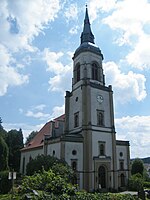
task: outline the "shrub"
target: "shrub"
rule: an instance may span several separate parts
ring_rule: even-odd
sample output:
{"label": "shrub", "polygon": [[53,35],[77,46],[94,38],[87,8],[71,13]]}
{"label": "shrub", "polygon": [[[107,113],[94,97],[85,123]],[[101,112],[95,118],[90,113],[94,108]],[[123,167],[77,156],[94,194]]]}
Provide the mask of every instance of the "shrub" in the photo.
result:
{"label": "shrub", "polygon": [[137,174],[132,175],[129,180],[129,189],[135,191],[141,191],[143,188],[143,179],[141,174],[137,173]]}
{"label": "shrub", "polygon": [[144,182],[143,187],[144,185],[144,188],[150,189],[150,182]]}
{"label": "shrub", "polygon": [[69,183],[68,183],[59,175],[55,175],[55,174],[52,170],[46,171],[43,169],[42,171],[31,176],[27,176],[23,179],[21,192],[23,193],[27,193],[29,190],[29,192],[33,190],[39,190],[44,191],[49,193],[58,194],[56,195],[60,194],[60,195],[64,193],[71,195],[74,195],[76,190],[76,188]]}
{"label": "shrub", "polygon": [[8,176],[9,172],[7,171],[1,171],[0,174],[0,192],[1,194],[5,194],[9,192],[10,191],[12,187],[12,183],[11,180],[8,179]]}

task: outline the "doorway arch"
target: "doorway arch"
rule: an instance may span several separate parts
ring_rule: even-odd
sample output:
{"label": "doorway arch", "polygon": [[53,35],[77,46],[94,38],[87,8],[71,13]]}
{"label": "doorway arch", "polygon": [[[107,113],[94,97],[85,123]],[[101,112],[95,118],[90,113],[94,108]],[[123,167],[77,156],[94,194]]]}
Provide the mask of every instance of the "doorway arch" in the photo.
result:
{"label": "doorway arch", "polygon": [[98,170],[98,181],[99,187],[104,188],[106,188],[106,168],[104,166],[100,166]]}

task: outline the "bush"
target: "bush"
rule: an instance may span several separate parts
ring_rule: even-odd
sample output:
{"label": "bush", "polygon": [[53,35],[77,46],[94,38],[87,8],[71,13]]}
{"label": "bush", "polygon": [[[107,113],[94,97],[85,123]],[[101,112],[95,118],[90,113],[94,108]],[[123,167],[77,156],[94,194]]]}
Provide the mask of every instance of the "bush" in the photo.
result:
{"label": "bush", "polygon": [[0,192],[1,194],[5,194],[9,192],[10,191],[12,187],[12,183],[11,180],[8,179],[8,176],[9,172],[7,171],[1,171],[0,174]]}
{"label": "bush", "polygon": [[138,173],[133,175],[132,175],[129,180],[129,189],[133,191],[139,191],[143,190],[143,181],[144,183],[142,175]]}
{"label": "bush", "polygon": [[150,189],[150,182],[144,182],[143,187],[144,185],[144,188]]}
{"label": "bush", "polygon": [[74,195],[76,190],[76,188],[69,183],[68,183],[59,175],[55,175],[55,174],[52,170],[46,171],[43,169],[42,171],[31,176],[27,176],[23,179],[22,184],[21,194],[22,193],[27,193],[29,190],[29,192],[33,190],[39,190],[44,191],[50,193],[57,194],[61,195],[61,194],[65,193],[69,195]]}

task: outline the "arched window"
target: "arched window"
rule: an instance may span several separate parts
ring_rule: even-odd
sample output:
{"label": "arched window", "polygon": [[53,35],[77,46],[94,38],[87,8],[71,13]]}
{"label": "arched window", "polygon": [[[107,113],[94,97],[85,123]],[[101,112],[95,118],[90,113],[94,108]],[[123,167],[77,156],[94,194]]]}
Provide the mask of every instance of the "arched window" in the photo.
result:
{"label": "arched window", "polygon": [[121,177],[121,187],[125,186],[125,178],[124,174],[121,174],[120,179]]}
{"label": "arched window", "polygon": [[102,111],[97,111],[97,125],[100,126],[104,126],[104,112]]}
{"label": "arched window", "polygon": [[74,73],[75,83],[79,81],[80,81],[80,64],[77,64],[75,67]]}
{"label": "arched window", "polygon": [[100,188],[106,188],[106,170],[104,166],[100,166],[98,170],[98,183]]}
{"label": "arched window", "polygon": [[92,66],[92,79],[94,80],[98,80],[98,68],[97,64],[93,63]]}

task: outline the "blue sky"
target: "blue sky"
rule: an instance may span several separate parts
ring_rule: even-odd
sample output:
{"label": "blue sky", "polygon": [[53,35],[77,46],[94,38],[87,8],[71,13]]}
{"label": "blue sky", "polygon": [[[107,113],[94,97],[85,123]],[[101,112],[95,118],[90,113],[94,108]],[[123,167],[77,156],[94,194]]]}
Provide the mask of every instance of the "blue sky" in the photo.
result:
{"label": "blue sky", "polygon": [[2,119],[4,128],[8,130],[22,128],[25,139],[29,133],[34,130],[38,130],[48,121],[64,113],[64,95],[66,90],[71,90],[72,70],[72,57],[74,52],[80,43],[80,35],[82,31],[85,12],[85,3],[88,3],[88,8],[92,30],[95,37],[95,42],[100,48],[104,56],[103,66],[106,79],[106,85],[112,84],[114,93],[115,120],[117,135],[117,139],[129,140],[131,147],[131,157],[143,157],[150,156],[150,111],[149,107],[150,97],[150,44],[150,0],[90,0],[86,2],[82,0],[20,0],[1,0],[0,3],[0,101],[0,115]]}

